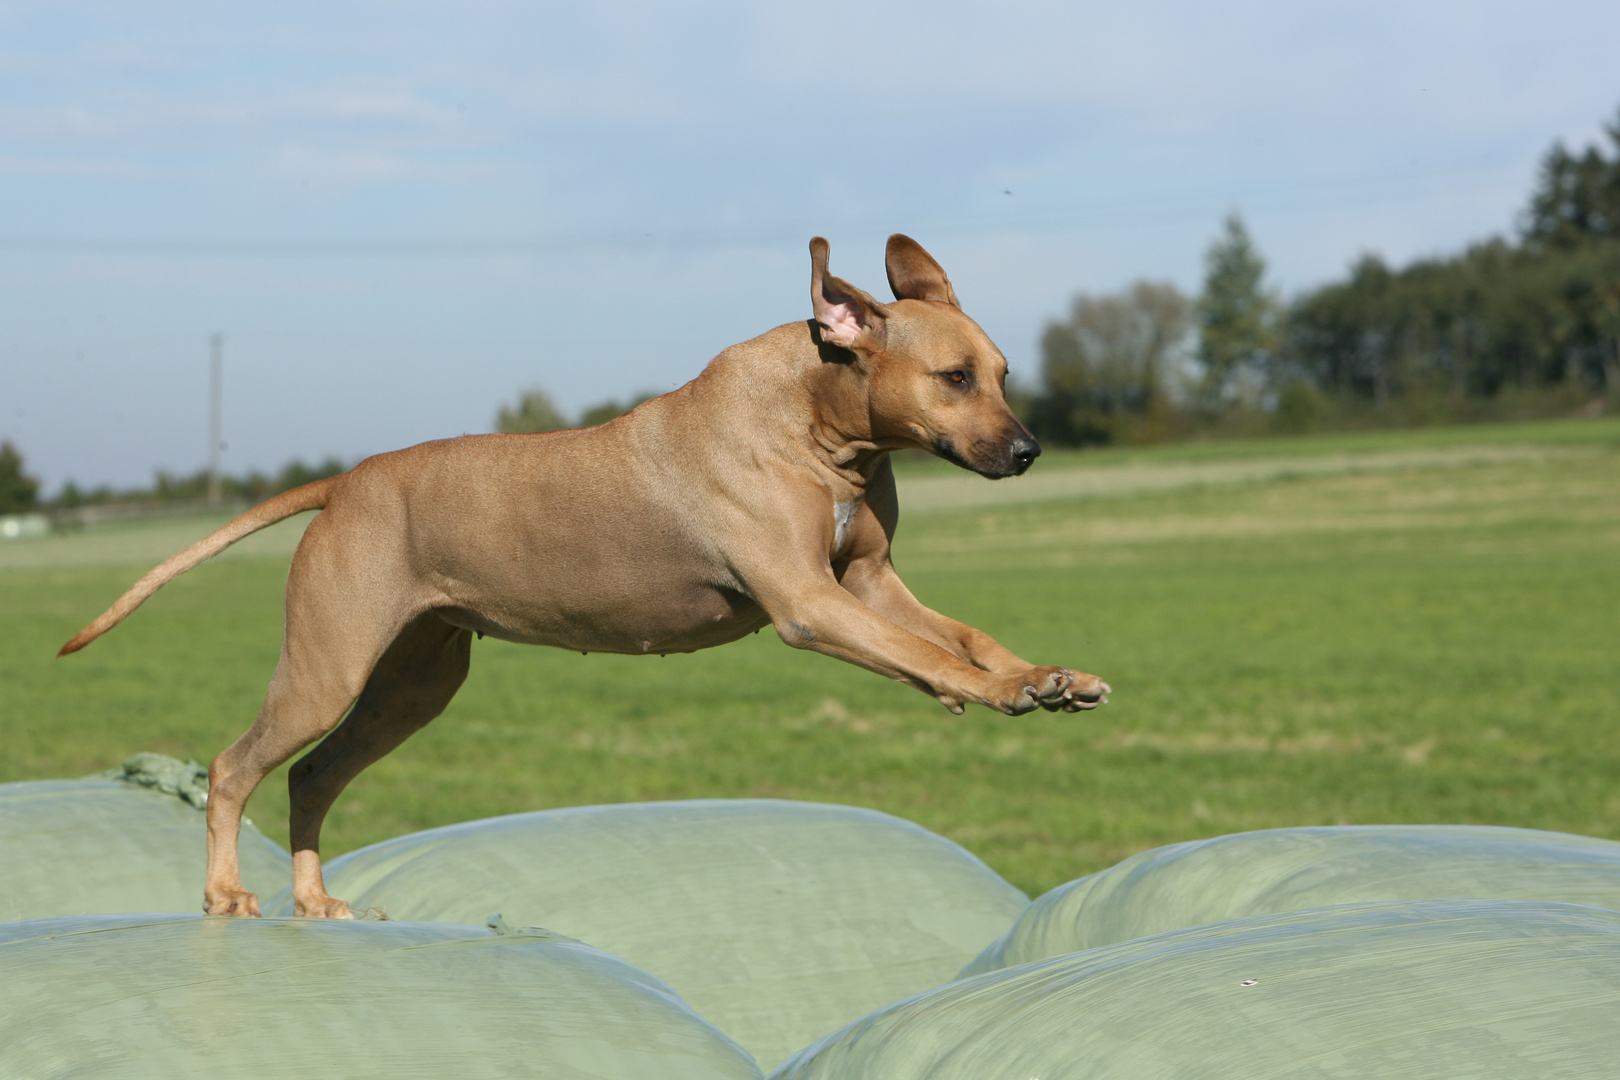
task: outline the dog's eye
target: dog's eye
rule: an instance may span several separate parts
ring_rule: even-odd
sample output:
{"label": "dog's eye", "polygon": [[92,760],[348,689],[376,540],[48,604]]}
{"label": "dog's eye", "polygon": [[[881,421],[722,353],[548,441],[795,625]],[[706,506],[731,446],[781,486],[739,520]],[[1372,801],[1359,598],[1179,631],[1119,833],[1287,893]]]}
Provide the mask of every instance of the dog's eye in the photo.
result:
{"label": "dog's eye", "polygon": [[956,370],[947,373],[947,378],[954,384],[960,384],[965,383],[967,379],[967,375],[964,371]]}

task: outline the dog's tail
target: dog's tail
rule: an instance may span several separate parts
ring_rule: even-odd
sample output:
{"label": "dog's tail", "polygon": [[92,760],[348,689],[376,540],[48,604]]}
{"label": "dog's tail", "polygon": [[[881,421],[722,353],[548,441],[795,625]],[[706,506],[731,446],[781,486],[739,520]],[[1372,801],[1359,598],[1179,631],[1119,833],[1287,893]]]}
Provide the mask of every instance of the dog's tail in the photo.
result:
{"label": "dog's tail", "polygon": [[212,557],[243,537],[300,512],[325,507],[332,491],[341,477],[333,477],[313,482],[280,494],[250,509],[213,533],[172,556],[147,573],[108,609],[66,643],[59,651],[58,657],[76,652],[118,624],[161,587],[184,572]]}

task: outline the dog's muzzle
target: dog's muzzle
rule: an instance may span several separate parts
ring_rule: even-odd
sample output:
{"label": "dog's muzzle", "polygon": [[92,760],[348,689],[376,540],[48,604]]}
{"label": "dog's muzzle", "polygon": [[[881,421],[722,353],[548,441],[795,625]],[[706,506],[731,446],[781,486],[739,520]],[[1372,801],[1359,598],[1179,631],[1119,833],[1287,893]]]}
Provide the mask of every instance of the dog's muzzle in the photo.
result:
{"label": "dog's muzzle", "polygon": [[935,441],[934,452],[947,461],[991,479],[1004,478],[1023,474],[1041,452],[1041,447],[1034,437],[1024,432],[990,453],[983,453],[983,446],[974,447],[980,452],[971,457],[962,454],[951,440],[943,438]]}

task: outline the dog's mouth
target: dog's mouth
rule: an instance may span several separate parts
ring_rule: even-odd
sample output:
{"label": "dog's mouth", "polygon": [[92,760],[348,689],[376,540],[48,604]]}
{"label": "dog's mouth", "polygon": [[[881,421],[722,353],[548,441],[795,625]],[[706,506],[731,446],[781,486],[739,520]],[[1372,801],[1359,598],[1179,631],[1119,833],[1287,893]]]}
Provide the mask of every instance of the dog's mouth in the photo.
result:
{"label": "dog's mouth", "polygon": [[999,479],[1020,475],[1025,472],[1041,452],[1038,442],[1031,436],[1021,434],[1008,442],[998,445],[991,452],[968,457],[959,450],[954,440],[946,436],[936,437],[932,450],[937,456],[958,466],[991,479]]}

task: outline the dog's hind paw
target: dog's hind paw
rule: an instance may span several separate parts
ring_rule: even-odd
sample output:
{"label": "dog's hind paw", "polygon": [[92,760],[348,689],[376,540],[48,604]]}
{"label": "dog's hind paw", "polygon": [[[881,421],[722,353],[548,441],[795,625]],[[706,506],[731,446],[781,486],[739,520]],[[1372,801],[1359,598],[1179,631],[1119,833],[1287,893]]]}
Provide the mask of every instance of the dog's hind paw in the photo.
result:
{"label": "dog's hind paw", "polygon": [[258,896],[252,892],[240,889],[222,891],[205,897],[204,911],[207,915],[216,916],[259,918],[260,914]]}
{"label": "dog's hind paw", "polygon": [[346,901],[322,894],[324,895],[309,902],[295,899],[295,915],[304,918],[324,918],[349,920],[355,917]]}

